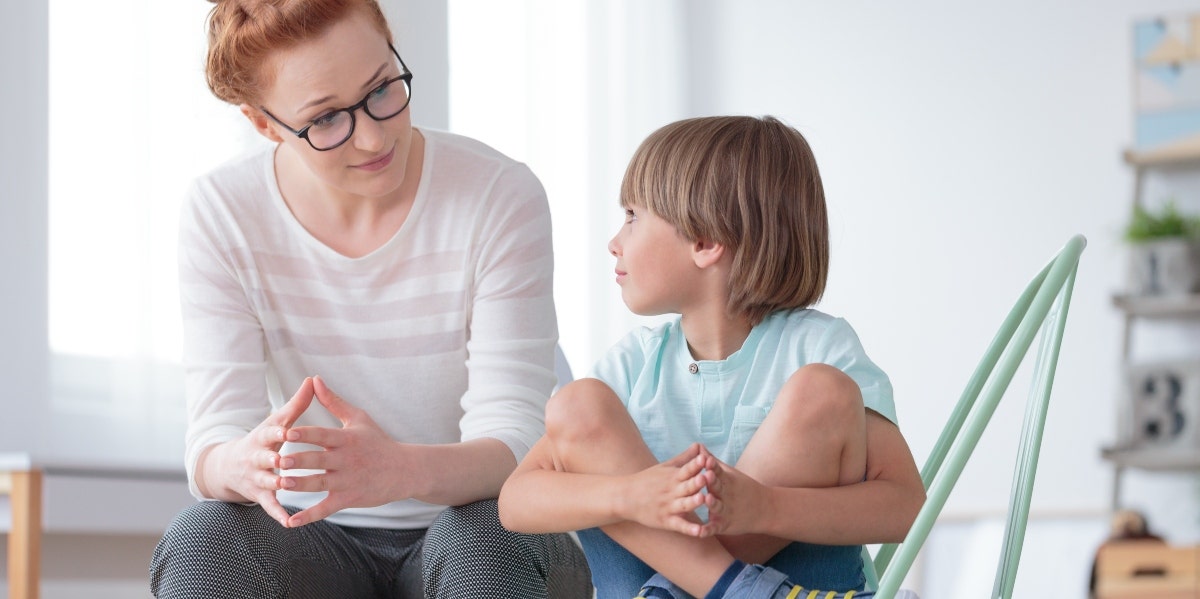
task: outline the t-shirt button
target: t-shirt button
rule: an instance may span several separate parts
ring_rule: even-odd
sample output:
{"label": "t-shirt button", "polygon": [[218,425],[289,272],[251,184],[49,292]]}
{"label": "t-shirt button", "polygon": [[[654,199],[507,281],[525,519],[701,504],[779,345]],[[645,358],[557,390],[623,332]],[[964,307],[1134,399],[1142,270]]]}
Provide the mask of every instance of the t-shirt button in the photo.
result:
{"label": "t-shirt button", "polygon": [[699,369],[698,365],[695,363],[691,363],[688,368],[688,369],[691,374],[694,374],[698,373]]}

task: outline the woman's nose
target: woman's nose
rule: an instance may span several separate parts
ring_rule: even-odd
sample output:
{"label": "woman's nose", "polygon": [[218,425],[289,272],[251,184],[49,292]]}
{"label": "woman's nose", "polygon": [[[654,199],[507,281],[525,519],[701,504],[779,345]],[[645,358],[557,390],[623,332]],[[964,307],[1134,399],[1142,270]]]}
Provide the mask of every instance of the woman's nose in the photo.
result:
{"label": "woman's nose", "polygon": [[361,149],[369,151],[377,151],[382,148],[384,136],[383,133],[383,123],[372,118],[366,114],[364,110],[360,110],[355,116],[355,129],[353,133],[355,146]]}
{"label": "woman's nose", "polygon": [[608,250],[614,257],[619,256],[619,247],[617,241],[617,237],[615,236],[608,242]]}

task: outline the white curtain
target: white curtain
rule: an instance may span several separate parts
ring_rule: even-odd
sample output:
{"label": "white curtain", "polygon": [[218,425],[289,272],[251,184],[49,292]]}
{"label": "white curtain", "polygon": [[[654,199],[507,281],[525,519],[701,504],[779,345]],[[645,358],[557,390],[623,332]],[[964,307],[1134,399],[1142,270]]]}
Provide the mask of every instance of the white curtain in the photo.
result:
{"label": "white curtain", "polygon": [[684,2],[518,0],[500,3],[483,0],[449,0],[450,59],[450,129],[478,139],[529,165],[546,186],[554,224],[555,292],[561,344],[577,376],[583,376],[605,349],[641,320],[629,314],[612,279],[614,262],[605,247],[623,219],[617,196],[624,169],[638,143],[655,128],[688,115],[689,68],[685,50]]}

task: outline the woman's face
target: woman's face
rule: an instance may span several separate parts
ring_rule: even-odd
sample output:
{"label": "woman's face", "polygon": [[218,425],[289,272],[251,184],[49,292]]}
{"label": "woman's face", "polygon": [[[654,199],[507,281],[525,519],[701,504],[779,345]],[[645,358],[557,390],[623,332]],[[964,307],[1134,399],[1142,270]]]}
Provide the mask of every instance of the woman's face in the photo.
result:
{"label": "woman's face", "polygon": [[[327,185],[350,195],[365,197],[381,197],[396,191],[405,179],[413,133],[409,108],[389,119],[377,121],[360,108],[354,111],[354,128],[351,137],[341,145],[326,151],[317,151],[308,142],[263,115],[259,109],[264,109],[291,129],[300,130],[332,112],[357,104],[386,81],[402,74],[403,69],[388,45],[387,40],[363,14],[355,12],[333,26],[322,36],[274,54],[263,68],[274,70],[274,83],[265,91],[258,107],[243,109],[263,134],[293,150],[313,175]],[[388,94],[404,94],[404,86],[400,82],[388,87]]]}

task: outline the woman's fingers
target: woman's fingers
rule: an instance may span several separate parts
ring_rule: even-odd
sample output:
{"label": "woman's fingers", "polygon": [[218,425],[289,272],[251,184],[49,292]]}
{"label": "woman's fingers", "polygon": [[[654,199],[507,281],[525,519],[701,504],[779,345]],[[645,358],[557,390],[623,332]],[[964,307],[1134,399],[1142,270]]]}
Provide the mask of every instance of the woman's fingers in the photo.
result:
{"label": "woman's fingers", "polygon": [[280,467],[280,455],[278,452],[270,450],[264,450],[257,453],[253,462],[258,468],[266,470],[272,470]]}
{"label": "woman's fingers", "polygon": [[287,528],[289,521],[290,515],[282,505],[277,500],[273,492],[261,494],[257,499],[257,501],[264,511],[283,526]]}
{"label": "woman's fingers", "polygon": [[312,382],[316,397],[320,404],[326,408],[332,415],[340,420],[344,426],[350,424],[357,412],[355,407],[328,388],[323,379],[318,376]]}
{"label": "woman's fingers", "polygon": [[288,442],[316,445],[328,449],[333,449],[342,446],[346,434],[344,429],[331,428],[314,426],[303,426],[290,429],[287,433],[286,438]]}
{"label": "woman's fingers", "polygon": [[320,473],[308,475],[285,477],[292,486],[288,487],[288,490],[302,492],[328,492],[333,490],[331,486],[333,483],[332,475],[328,473]]}
{"label": "woman's fingers", "polygon": [[259,490],[273,492],[281,487],[280,476],[269,470],[257,470],[251,476],[251,483]]}
{"label": "woman's fingers", "polygon": [[279,467],[286,470],[294,469],[311,470],[329,470],[336,469],[335,459],[337,458],[331,452],[323,451],[303,451],[285,455],[280,458]]}
{"label": "woman's fingers", "polygon": [[289,429],[309,406],[314,396],[313,377],[307,377],[290,400],[266,419],[267,423]]}
{"label": "woman's fingers", "polygon": [[287,526],[292,527],[298,527],[321,520],[340,510],[343,506],[338,505],[338,501],[332,493],[323,500],[316,504],[291,516],[287,521]]}

